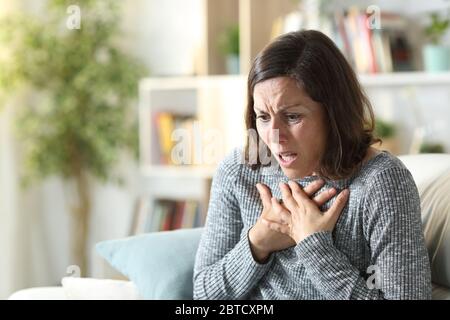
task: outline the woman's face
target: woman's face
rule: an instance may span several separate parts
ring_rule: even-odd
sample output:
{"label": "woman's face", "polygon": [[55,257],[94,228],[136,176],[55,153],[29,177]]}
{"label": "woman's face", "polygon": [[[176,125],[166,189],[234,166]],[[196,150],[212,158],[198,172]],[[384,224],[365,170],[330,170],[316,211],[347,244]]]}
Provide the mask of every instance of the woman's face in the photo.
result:
{"label": "woman's face", "polygon": [[256,126],[259,135],[277,160],[285,175],[290,179],[296,179],[311,175],[318,169],[319,162],[324,151],[327,132],[326,118],[325,111],[322,105],[312,100],[301,86],[297,84],[296,80],[286,77],[278,77],[263,81],[255,85],[253,94],[254,102],[254,111],[256,115]]}

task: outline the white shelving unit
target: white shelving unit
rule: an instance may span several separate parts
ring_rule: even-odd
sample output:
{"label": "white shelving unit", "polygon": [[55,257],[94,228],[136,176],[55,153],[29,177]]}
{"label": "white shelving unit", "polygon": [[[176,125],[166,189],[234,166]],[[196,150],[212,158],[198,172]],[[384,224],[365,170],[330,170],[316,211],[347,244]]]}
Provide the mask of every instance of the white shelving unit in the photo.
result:
{"label": "white shelving unit", "polygon": [[[203,77],[148,78],[140,80],[139,93],[140,158],[141,188],[142,194],[150,199],[150,212],[156,200],[160,199],[181,200],[194,200],[200,202],[204,215],[206,213],[212,179],[218,162],[234,147],[244,142],[244,122],[243,115],[245,99],[245,90],[246,82],[244,76],[207,76]],[[196,143],[200,142],[200,147],[194,150],[200,150],[200,162],[190,165],[168,165],[160,163],[158,137],[155,129],[154,114],[161,111],[179,114],[187,114],[196,119],[195,127],[199,136],[189,141]],[[215,157],[207,157],[209,150],[214,150]]]}
{"label": "white shelving unit", "polygon": [[183,167],[177,166],[155,165],[150,165],[141,167],[141,174],[146,177],[163,178],[178,178],[182,177],[187,178],[200,178],[205,179],[210,178],[214,175],[215,168],[214,166],[206,167],[197,166]]}
{"label": "white shelving unit", "polygon": [[450,84],[450,72],[435,73],[419,72],[397,72],[395,73],[381,74],[366,75],[368,74],[360,75],[359,79],[362,85],[367,88],[372,87],[400,86],[423,86],[442,85],[446,85]]}
{"label": "white shelving unit", "polygon": [[[141,171],[146,176],[160,176],[165,173],[171,176],[180,175],[192,177],[201,176],[201,177],[210,176],[219,160],[235,146],[244,142],[244,121],[243,116],[245,100],[245,92],[246,80],[244,76],[206,76],[204,77],[163,78],[149,78],[141,80],[139,90],[140,157]],[[161,165],[158,158],[159,150],[153,120],[154,113],[161,111],[190,115],[197,120],[196,133],[200,135],[191,140],[195,143],[200,143],[200,154],[197,158],[198,162],[191,165]],[[207,157],[206,151],[207,147],[216,149],[215,158]]]}
{"label": "white shelving unit", "polygon": [[[247,74],[251,67],[251,63],[258,53],[272,38],[272,30],[274,21],[299,9],[299,1],[285,0],[201,0],[204,15],[202,40],[204,47],[200,51],[197,64],[199,75],[216,75],[225,73],[225,57],[218,51],[217,39],[228,25],[235,24],[240,26],[240,68],[243,75]],[[426,1],[408,0],[328,0],[323,2],[325,6],[349,7],[354,6],[365,8],[371,5],[376,5],[383,11],[401,14],[418,23],[431,11],[440,11],[444,12],[450,8],[450,0],[430,0]],[[409,31],[412,38],[417,38],[421,44],[420,26],[418,30],[411,27]],[[309,1],[303,2],[313,4],[315,0]],[[417,68],[418,61],[413,61]],[[420,60],[420,56],[414,58]]]}

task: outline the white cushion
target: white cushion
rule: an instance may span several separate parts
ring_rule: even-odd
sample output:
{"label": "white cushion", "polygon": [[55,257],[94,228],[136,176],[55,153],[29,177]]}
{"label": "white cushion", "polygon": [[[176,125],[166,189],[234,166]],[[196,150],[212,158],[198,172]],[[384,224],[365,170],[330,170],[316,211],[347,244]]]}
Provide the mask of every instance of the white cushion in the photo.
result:
{"label": "white cushion", "polygon": [[63,287],[38,287],[36,288],[32,288],[20,290],[12,294],[8,299],[9,300],[67,300]]}
{"label": "white cushion", "polygon": [[405,165],[411,173],[419,190],[426,186],[437,177],[444,172],[450,169],[450,154],[418,154],[414,155],[403,155],[398,157]]}
{"label": "white cushion", "polygon": [[141,299],[136,287],[131,281],[87,278],[66,277],[62,279],[62,283],[65,294],[69,300],[137,300]]}

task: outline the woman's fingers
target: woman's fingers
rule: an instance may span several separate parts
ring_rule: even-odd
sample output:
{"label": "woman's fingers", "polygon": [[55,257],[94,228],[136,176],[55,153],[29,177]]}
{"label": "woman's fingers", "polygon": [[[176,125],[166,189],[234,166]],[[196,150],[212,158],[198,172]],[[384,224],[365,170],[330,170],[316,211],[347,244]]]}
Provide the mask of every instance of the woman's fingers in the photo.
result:
{"label": "woman's fingers", "polygon": [[346,205],[349,197],[349,191],[348,189],[344,189],[337,197],[333,204],[325,213],[325,215],[329,218],[333,225],[333,227],[336,223],[343,209]]}
{"label": "woman's fingers", "polygon": [[319,207],[326,203],[328,201],[335,196],[336,192],[336,190],[335,188],[332,188],[325,190],[312,199],[316,204]]}
{"label": "woman's fingers", "polygon": [[312,202],[312,201],[309,197],[302,189],[297,182],[293,181],[289,181],[288,183],[290,188],[292,191],[292,195],[295,200],[299,206],[301,203],[304,207],[307,204]]}
{"label": "woman's fingers", "polygon": [[298,206],[297,203],[293,197],[292,194],[291,190],[288,185],[284,183],[280,183],[279,185],[282,195],[283,202],[287,208],[291,211],[297,210],[295,209],[299,207]]}
{"label": "woman's fingers", "polygon": [[280,204],[276,198],[272,197],[271,201],[273,212],[274,210],[275,215],[273,220],[274,220],[282,224],[288,224],[290,221],[290,213]]}
{"label": "woman's fingers", "polygon": [[319,179],[312,182],[302,189],[309,197],[312,197],[324,184],[325,183],[323,179]]}
{"label": "woman's fingers", "polygon": [[261,183],[258,183],[257,182],[256,187],[259,193],[264,207],[266,208],[270,208],[271,204],[271,200],[272,196],[270,189],[265,185]]}
{"label": "woman's fingers", "polygon": [[270,220],[263,218],[262,221],[263,224],[270,229],[274,231],[275,231],[289,235],[290,235],[290,225],[281,224],[275,221]]}
{"label": "woman's fingers", "polygon": [[[322,179],[313,182],[304,188],[302,189],[300,185],[294,181],[289,181],[289,186],[292,191],[292,195],[296,202],[298,203],[302,201],[302,199],[306,201],[305,204],[307,203],[306,199],[309,198],[323,186],[324,182]],[[336,195],[336,188],[331,188],[319,193],[316,197],[315,196],[312,200],[318,208],[324,204]]]}

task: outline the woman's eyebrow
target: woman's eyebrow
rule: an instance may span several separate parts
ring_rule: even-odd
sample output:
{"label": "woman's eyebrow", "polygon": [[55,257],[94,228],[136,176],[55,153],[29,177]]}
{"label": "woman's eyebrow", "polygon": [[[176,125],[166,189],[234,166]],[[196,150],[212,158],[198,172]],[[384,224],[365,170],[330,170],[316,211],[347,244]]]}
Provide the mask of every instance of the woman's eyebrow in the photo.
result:
{"label": "woman's eyebrow", "polygon": [[295,103],[297,104],[293,104],[280,107],[280,110],[284,110],[296,107],[303,108],[307,108],[301,103]]}
{"label": "woman's eyebrow", "polygon": [[268,113],[266,111],[258,108],[254,107],[254,111],[257,112],[264,113]]}
{"label": "woman's eyebrow", "polygon": [[[279,107],[279,108],[280,111],[295,107],[299,107],[304,108],[306,107],[302,104],[300,103],[297,103],[293,104]],[[254,111],[258,111],[262,113],[267,113],[266,111],[255,106],[254,107]]]}

